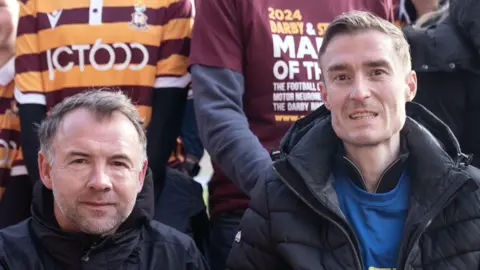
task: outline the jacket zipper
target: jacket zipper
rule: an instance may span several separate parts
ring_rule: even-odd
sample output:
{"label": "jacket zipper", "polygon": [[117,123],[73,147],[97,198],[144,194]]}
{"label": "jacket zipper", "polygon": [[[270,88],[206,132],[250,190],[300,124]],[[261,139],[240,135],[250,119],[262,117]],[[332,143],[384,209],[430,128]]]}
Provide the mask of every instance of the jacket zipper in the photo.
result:
{"label": "jacket zipper", "polygon": [[[402,159],[400,158],[398,158],[388,166],[383,172],[380,177],[375,189],[374,193],[376,193],[381,182],[386,172],[390,169],[397,163]],[[357,172],[360,176],[363,183],[365,187],[365,190],[368,191],[367,184],[366,186],[365,180],[361,172],[355,164],[346,157],[342,157],[348,162],[355,168]]]}
{"label": "jacket zipper", "polygon": [[317,209],[314,207],[297,192],[283,177],[277,170],[273,165],[274,170],[276,173],[280,178],[285,185],[298,197],[308,206],[315,212],[322,217],[326,219],[338,227],[346,237],[348,241],[354,252],[354,254],[357,266],[357,269],[362,270],[363,268],[362,264],[361,259],[359,256],[359,253],[356,247],[348,233],[340,224],[321,212]]}
{"label": "jacket zipper", "polygon": [[396,269],[403,269],[409,261],[412,255],[412,250],[415,244],[420,238],[430,225],[435,217],[454,199],[456,194],[460,189],[462,187],[468,183],[464,182],[456,185],[450,189],[450,192],[443,194],[442,198],[444,202],[438,204],[428,212],[425,216],[424,220],[416,231],[412,240],[413,241],[408,241],[403,243],[400,249],[402,251],[405,244],[410,243],[408,246],[406,259],[403,262],[402,257],[404,252],[401,252],[401,256],[399,256],[397,264],[399,267]]}
{"label": "jacket zipper", "polygon": [[87,251],[81,258],[82,261],[87,262],[89,261],[89,257],[91,252],[94,248],[94,246],[93,246],[91,247],[90,247]]}
{"label": "jacket zipper", "polygon": [[346,157],[343,157],[343,159],[347,161],[350,165],[352,165],[360,176],[363,184],[365,188],[365,190],[369,191],[368,190],[368,189],[363,176],[361,172],[355,164]]}
{"label": "jacket zipper", "polygon": [[380,177],[374,192],[377,193],[378,188],[380,185],[381,181],[383,181],[383,177],[385,176],[386,172],[387,172],[396,164],[402,159],[400,158],[398,158],[388,166],[383,172]]}
{"label": "jacket zipper", "polygon": [[101,244],[102,245],[105,240],[104,240],[98,244],[94,242],[81,258],[82,261],[87,262],[89,261],[91,252],[98,248]]}
{"label": "jacket zipper", "polygon": [[[413,237],[413,241],[408,250],[408,254],[402,266],[404,268],[410,260],[413,253],[413,248],[415,244],[420,238],[430,225],[433,219],[434,218],[429,218],[427,222],[417,231],[414,238]],[[401,269],[403,268],[399,268],[397,269]]]}

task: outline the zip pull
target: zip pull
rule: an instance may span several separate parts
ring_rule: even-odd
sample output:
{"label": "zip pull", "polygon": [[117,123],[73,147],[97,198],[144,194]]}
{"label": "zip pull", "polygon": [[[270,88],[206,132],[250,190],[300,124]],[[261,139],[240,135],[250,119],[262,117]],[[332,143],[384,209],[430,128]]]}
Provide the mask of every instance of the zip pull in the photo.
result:
{"label": "zip pull", "polygon": [[85,255],[81,257],[81,260],[85,262],[88,262],[89,260],[89,255],[90,251],[88,251]]}
{"label": "zip pull", "polygon": [[284,153],[282,150],[278,149],[271,149],[269,155],[270,153],[270,157],[272,161],[274,161],[278,160],[286,155]]}
{"label": "zip pull", "polygon": [[471,163],[473,159],[473,155],[471,154],[458,153],[456,163],[457,167],[463,168],[468,167]]}
{"label": "zip pull", "polygon": [[92,251],[96,248],[96,242],[94,242],[87,251],[81,258],[82,261],[87,262],[89,261],[89,256]]}
{"label": "zip pull", "polygon": [[281,151],[277,149],[271,149],[270,152],[270,156],[272,160],[273,161],[274,161],[280,158],[281,156]]}

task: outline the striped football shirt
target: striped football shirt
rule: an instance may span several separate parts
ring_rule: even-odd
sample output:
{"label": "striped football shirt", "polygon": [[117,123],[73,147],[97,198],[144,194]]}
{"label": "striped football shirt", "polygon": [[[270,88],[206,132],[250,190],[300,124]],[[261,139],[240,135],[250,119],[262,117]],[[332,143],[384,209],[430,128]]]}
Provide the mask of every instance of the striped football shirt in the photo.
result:
{"label": "striped football shirt", "polygon": [[190,83],[190,76],[187,71],[187,58],[189,51],[192,23],[193,24],[191,0],[77,0],[73,1],[57,0],[23,0],[20,4],[20,16],[16,46],[16,55],[15,98],[21,104],[43,104],[49,109],[67,97],[92,88],[106,87],[120,89],[129,95],[148,125],[151,117],[151,102],[154,89],[177,87],[185,88]]}
{"label": "striped football shirt", "polygon": [[14,76],[14,61],[12,57],[10,61],[0,68],[0,201],[10,180],[11,181],[17,176],[27,176],[27,171],[23,161],[23,156],[20,144],[20,124],[18,116],[16,103],[13,96],[14,90],[13,82]]}

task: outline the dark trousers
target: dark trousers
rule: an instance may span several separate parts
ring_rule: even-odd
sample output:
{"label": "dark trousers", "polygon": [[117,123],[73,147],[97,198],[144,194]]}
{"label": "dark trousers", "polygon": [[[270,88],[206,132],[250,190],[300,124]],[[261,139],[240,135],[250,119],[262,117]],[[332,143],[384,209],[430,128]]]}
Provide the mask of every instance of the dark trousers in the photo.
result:
{"label": "dark trousers", "polygon": [[6,186],[5,192],[3,196],[0,201],[0,229],[16,224],[31,216],[30,215],[30,208],[32,197],[32,187],[29,176],[23,175],[21,176],[11,177],[11,178]]}
{"label": "dark trousers", "polygon": [[210,247],[209,251],[210,257],[211,270],[225,270],[226,261],[232,247],[233,242],[240,222],[244,214],[244,210],[234,210],[236,211],[227,212],[220,215],[211,221],[210,236]]}
{"label": "dark trousers", "polygon": [[201,184],[198,183],[192,178],[175,169],[170,168],[166,168],[166,172],[164,182],[165,183],[161,195],[156,202],[154,219],[166,225],[174,228],[192,237],[199,249],[206,258],[208,255],[209,221],[202,195],[203,192]]}

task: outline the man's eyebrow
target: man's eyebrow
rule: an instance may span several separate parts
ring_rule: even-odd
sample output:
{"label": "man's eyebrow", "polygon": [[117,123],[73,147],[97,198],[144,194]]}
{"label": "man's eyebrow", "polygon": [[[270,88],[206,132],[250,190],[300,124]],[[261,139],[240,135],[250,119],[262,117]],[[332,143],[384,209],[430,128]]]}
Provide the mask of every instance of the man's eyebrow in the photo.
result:
{"label": "man's eyebrow", "polygon": [[374,60],[365,62],[363,65],[367,67],[374,68],[382,67],[391,69],[391,66],[389,62],[385,60],[381,59],[379,60]]}
{"label": "man's eyebrow", "polygon": [[346,70],[348,68],[346,64],[340,63],[336,64],[334,64],[330,66],[327,68],[327,72],[333,72]]}
{"label": "man's eyebrow", "polygon": [[85,157],[89,157],[90,155],[86,153],[79,151],[73,150],[75,151],[72,151],[68,152],[67,156],[72,157],[76,156]]}
{"label": "man's eyebrow", "polygon": [[[86,153],[79,151],[70,151],[67,155],[67,156],[72,157],[77,157],[75,156],[84,157],[90,157],[90,155]],[[133,164],[132,160],[131,160],[127,155],[119,153],[121,154],[115,154],[110,157],[110,159],[120,159],[125,160]]]}

